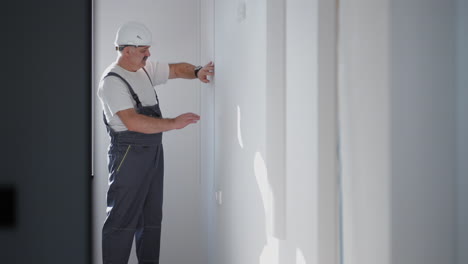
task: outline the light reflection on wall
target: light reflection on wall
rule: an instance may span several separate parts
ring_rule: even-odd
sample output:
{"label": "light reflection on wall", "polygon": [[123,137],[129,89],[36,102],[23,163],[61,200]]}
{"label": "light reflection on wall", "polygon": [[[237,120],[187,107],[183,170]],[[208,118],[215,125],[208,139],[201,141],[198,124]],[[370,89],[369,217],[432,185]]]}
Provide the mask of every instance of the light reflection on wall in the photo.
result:
{"label": "light reflection on wall", "polygon": [[273,225],[274,221],[273,206],[273,193],[272,188],[268,180],[268,173],[266,165],[261,153],[257,151],[254,158],[254,170],[256,179],[261,195],[263,203],[265,216],[265,232],[267,236],[267,241],[259,258],[259,264],[279,264],[279,240],[273,236]]}
{"label": "light reflection on wall", "polygon": [[302,249],[297,248],[296,251],[296,263],[294,264],[306,264],[306,261],[304,255],[301,250]]}
{"label": "light reflection on wall", "polygon": [[241,122],[241,111],[239,105],[237,105],[237,136],[239,144],[242,149],[244,148],[243,140],[242,139]]}

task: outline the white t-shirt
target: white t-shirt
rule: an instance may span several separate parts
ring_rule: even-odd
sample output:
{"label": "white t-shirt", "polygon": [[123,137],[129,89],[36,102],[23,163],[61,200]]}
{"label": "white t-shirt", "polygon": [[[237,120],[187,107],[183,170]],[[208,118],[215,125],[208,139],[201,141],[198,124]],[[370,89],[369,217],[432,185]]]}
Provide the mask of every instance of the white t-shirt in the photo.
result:
{"label": "white t-shirt", "polygon": [[[135,108],[136,104],[132,97],[127,85],[119,78],[115,76],[109,76],[104,78],[108,72],[115,72],[125,79],[131,86],[141,102],[142,106],[151,106],[157,104],[154,88],[146,74],[142,68],[135,72],[128,71],[114,63],[105,70],[101,78],[98,90],[98,96],[101,101],[104,112],[108,123],[114,131],[123,131],[128,130],[116,113],[119,111],[131,108]],[[166,63],[147,61],[145,68],[151,78],[153,85],[158,85],[166,83],[169,78],[169,65]]]}

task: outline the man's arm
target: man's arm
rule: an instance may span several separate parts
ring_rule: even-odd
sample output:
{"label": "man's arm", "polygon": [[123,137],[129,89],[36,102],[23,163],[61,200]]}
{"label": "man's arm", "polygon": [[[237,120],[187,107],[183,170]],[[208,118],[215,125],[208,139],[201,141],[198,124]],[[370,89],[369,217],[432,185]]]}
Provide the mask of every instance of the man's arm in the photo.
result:
{"label": "man's arm", "polygon": [[[174,64],[169,64],[170,71],[169,78],[170,79],[180,78],[187,79],[193,79],[197,78],[195,75],[195,66],[191,64],[187,63],[176,63]],[[203,82],[206,83],[210,83],[206,76],[214,75],[214,66],[212,62],[210,62],[201,69],[199,70],[198,75],[198,79]]]}
{"label": "man's arm", "polygon": [[193,113],[187,113],[177,116],[179,117],[166,119],[167,118],[157,118],[151,117],[137,113],[133,107],[129,109],[118,111],[117,114],[129,131],[139,132],[147,134],[164,132],[175,129],[180,129],[185,127],[190,124],[195,123],[201,118]]}

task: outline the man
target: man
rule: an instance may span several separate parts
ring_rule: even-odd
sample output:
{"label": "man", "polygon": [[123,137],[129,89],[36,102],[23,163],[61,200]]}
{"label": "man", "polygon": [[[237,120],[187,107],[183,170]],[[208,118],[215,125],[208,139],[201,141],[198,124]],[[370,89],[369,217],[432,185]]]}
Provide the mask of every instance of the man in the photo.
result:
{"label": "man", "polygon": [[98,94],[104,110],[104,120],[111,140],[109,148],[109,187],[107,195],[107,216],[102,233],[103,264],[127,264],[134,236],[136,243],[136,251],[139,263],[159,263],[159,258],[162,212],[163,186],[163,159],[162,132],[183,128],[198,121],[200,117],[193,113],[186,113],[173,118],[163,118],[159,106],[159,102],[154,87],[174,78],[197,79],[205,83],[209,82],[207,76],[213,75],[214,67],[211,62],[203,67],[184,63],[170,64],[148,61],[152,39],[151,33],[143,24],[136,22],[128,22],[119,28],[116,36],[115,45],[118,52],[117,60],[106,69],[99,85]]}

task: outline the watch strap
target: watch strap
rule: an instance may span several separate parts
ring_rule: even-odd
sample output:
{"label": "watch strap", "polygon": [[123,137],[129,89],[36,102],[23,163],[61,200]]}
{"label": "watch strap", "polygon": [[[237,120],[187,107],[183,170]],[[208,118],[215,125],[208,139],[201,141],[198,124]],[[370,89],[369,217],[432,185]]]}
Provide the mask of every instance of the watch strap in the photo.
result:
{"label": "watch strap", "polygon": [[196,68],[195,66],[194,73],[197,78],[198,78],[198,73],[202,68],[202,66],[197,66]]}

